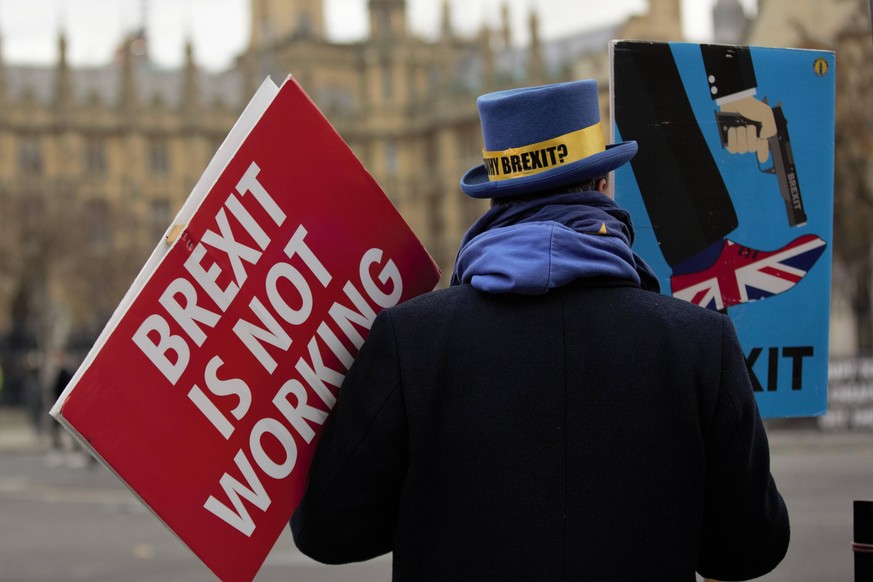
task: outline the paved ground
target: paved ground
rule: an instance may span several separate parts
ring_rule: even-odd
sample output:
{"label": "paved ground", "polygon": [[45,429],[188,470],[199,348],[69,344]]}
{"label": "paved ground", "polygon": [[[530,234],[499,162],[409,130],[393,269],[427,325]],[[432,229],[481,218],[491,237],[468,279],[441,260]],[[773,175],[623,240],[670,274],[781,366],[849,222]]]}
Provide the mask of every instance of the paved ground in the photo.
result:
{"label": "paved ground", "polygon": [[[131,581],[205,581],[214,579],[201,563],[102,466],[86,463],[83,453],[71,450],[61,455],[49,453],[46,441],[36,438],[25,418],[0,408],[0,582]],[[798,427],[770,427],[774,474],[788,504],[792,519],[792,543],[784,564],[760,580],[767,582],[815,582],[852,579],[852,500],[873,498],[873,433],[830,434]],[[287,530],[277,543],[258,576],[257,581],[315,582],[373,582],[390,580],[390,560],[385,558],[357,566],[337,568],[316,565],[296,551]]]}
{"label": "paved ground", "polygon": [[[72,439],[64,439],[68,450],[63,453],[50,452],[47,439],[38,438],[23,416],[0,408],[0,582],[198,582],[215,581],[215,576],[109,471],[72,446]],[[331,567],[318,564],[299,553],[294,546],[290,531],[286,530],[277,542],[256,578],[260,582],[384,582],[390,580],[390,558],[386,557],[356,566]]]}

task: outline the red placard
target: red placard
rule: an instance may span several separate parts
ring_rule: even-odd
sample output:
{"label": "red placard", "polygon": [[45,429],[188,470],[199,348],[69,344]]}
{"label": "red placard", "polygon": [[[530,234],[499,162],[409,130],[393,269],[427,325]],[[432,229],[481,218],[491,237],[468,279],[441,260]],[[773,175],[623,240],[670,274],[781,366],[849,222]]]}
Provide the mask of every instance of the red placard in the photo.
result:
{"label": "red placard", "polygon": [[317,436],[334,402],[341,382],[378,311],[433,288],[440,276],[436,266],[387,198],[295,81],[288,79],[227,164],[176,240],[106,332],[52,412],[96,453],[220,579],[253,579],[302,496]]}

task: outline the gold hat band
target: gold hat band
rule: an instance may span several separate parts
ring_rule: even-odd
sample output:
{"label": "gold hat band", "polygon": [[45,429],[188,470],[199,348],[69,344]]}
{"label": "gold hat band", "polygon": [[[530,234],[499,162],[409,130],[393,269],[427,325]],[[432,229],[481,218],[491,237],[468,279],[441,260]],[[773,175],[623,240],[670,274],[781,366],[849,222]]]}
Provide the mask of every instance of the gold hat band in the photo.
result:
{"label": "gold hat band", "polygon": [[483,159],[490,181],[506,180],[528,176],[550,170],[560,165],[575,162],[597,153],[605,151],[605,142],[600,123],[548,140],[534,144],[500,151],[488,151],[483,149]]}

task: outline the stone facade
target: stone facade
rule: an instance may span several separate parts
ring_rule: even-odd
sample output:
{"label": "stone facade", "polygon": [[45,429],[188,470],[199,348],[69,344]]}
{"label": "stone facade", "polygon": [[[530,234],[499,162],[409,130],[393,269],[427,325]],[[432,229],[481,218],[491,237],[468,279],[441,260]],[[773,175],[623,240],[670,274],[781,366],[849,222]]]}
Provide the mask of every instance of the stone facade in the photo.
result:
{"label": "stone facade", "polygon": [[[293,73],[341,134],[433,254],[447,279],[459,238],[486,205],[462,196],[457,182],[464,171],[480,161],[481,136],[474,98],[481,93],[506,87],[590,77],[601,83],[604,130],[608,132],[608,40],[615,38],[681,40],[680,0],[650,0],[647,10],[622,22],[543,43],[536,12],[528,17],[529,46],[513,45],[508,10],[503,6],[500,26],[466,37],[454,31],[449,1],[444,0],[438,38],[422,39],[408,30],[405,0],[368,0],[371,35],[356,43],[336,43],[326,37],[323,0],[251,0],[250,44],[228,70],[216,73],[198,68],[194,46],[185,47],[185,66],[172,70],[161,69],[149,60],[147,31],[131,31],[103,67],[73,68],[67,61],[67,36],[59,35],[56,62],[53,66],[33,67],[0,61],[0,361],[7,381],[0,402],[16,402],[26,366],[39,367],[46,385],[56,363],[51,354],[71,344],[85,350],[106,321],[259,83],[269,74],[278,82]],[[846,22],[857,16],[863,0],[758,0],[756,17],[747,20],[738,0],[717,0],[714,13],[716,41],[765,46],[833,48]],[[853,284],[844,265],[835,262],[831,322],[831,354],[851,356],[856,353],[858,330],[847,285]],[[870,43],[867,33],[858,42]]]}
{"label": "stone facade", "polygon": [[407,28],[406,0],[368,0],[370,36],[356,43],[337,43],[326,39],[323,0],[251,0],[250,44],[229,70],[213,74],[198,68],[193,46],[185,46],[185,66],[176,70],[160,69],[148,59],[148,35],[144,29],[129,33],[105,67],[72,68],[67,61],[67,37],[59,35],[57,63],[47,68],[0,63],[0,267],[0,352],[33,345],[48,353],[69,343],[71,335],[91,342],[158,241],[250,96],[268,74],[279,83],[290,73],[299,81],[365,165],[433,255],[448,279],[458,240],[487,204],[463,197],[457,184],[463,172],[481,161],[482,138],[474,99],[481,93],[508,87],[561,81],[580,76],[598,77],[604,97],[604,121],[608,120],[606,44],[610,38],[649,38],[681,41],[679,0],[651,0],[649,11],[617,24],[546,43],[541,41],[537,13],[528,17],[529,46],[512,46],[508,9],[503,7],[502,30],[483,28],[470,38],[455,33],[449,1],[444,0],[439,38],[421,39]]}

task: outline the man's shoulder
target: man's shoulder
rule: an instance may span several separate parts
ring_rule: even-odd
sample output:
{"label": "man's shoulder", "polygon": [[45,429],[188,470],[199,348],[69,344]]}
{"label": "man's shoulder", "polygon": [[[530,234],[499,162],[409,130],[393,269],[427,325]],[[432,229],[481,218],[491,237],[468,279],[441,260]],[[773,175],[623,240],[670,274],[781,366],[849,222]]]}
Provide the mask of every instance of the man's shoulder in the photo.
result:
{"label": "man's shoulder", "polygon": [[707,320],[715,322],[720,321],[724,316],[720,313],[669,295],[642,290],[637,288],[630,295],[634,301],[640,304],[643,308],[647,308],[657,313],[662,313],[684,318]]}
{"label": "man's shoulder", "polygon": [[665,330],[697,330],[701,331],[719,329],[725,325],[726,316],[716,311],[710,310],[672,296],[628,286],[611,288],[607,287],[566,289],[565,300],[570,310],[586,318],[605,319],[630,326],[637,326],[643,328],[654,326]]}
{"label": "man's shoulder", "polygon": [[412,314],[420,314],[430,311],[440,312],[452,304],[465,303],[476,300],[478,292],[469,285],[460,285],[437,289],[417,296],[386,310],[393,315],[400,316],[406,316]]}
{"label": "man's shoulder", "polygon": [[468,284],[439,289],[418,296],[388,310],[392,316],[400,318],[420,318],[432,314],[441,318],[452,312],[457,313],[503,307],[511,310],[523,304],[544,303],[563,301],[571,311],[575,310],[620,313],[634,317],[653,318],[704,326],[721,325],[724,318],[722,314],[667,295],[630,286],[618,286],[581,284],[567,286],[542,295],[492,294],[479,291]]}

